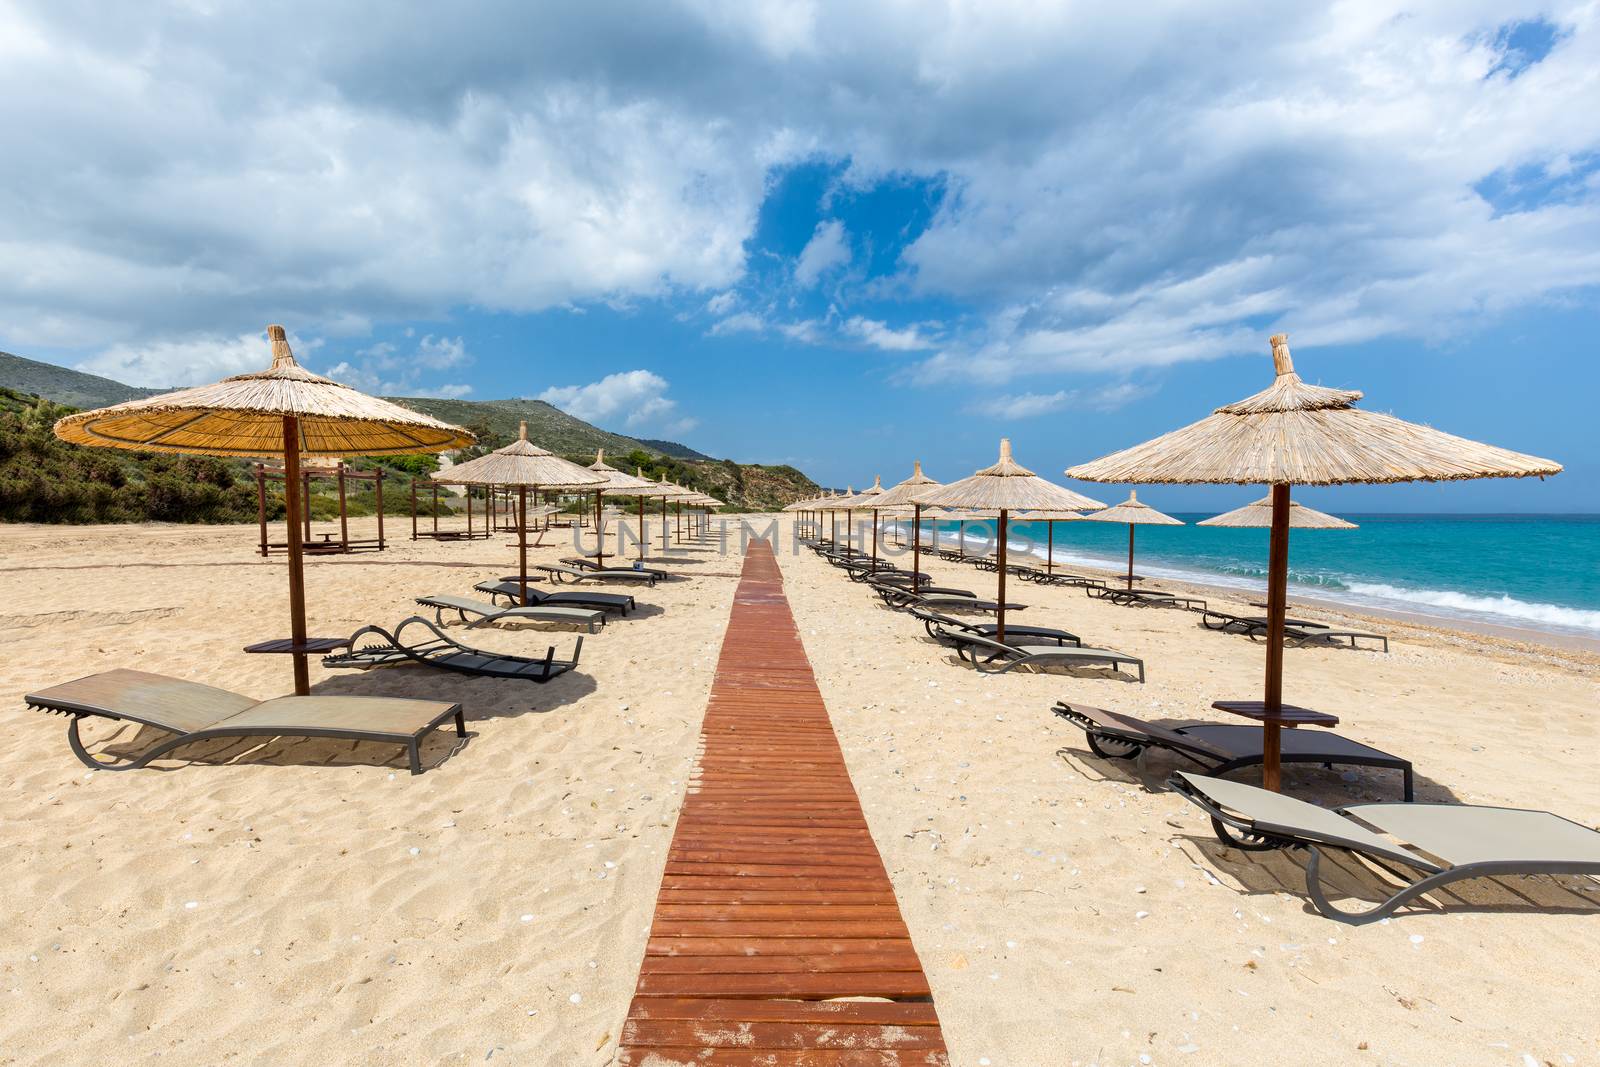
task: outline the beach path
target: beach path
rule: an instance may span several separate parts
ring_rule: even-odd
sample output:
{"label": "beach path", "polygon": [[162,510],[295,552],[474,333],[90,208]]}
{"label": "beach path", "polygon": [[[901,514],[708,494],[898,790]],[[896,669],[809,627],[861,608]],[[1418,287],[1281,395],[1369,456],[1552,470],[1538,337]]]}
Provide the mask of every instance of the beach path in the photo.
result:
{"label": "beach path", "polygon": [[672,841],[639,980],[619,1044],[618,1064],[790,1064],[844,1065],[948,1064],[945,1046],[928,984],[866,821],[788,605],[771,546],[755,540],[746,555],[704,720],[699,756]]}

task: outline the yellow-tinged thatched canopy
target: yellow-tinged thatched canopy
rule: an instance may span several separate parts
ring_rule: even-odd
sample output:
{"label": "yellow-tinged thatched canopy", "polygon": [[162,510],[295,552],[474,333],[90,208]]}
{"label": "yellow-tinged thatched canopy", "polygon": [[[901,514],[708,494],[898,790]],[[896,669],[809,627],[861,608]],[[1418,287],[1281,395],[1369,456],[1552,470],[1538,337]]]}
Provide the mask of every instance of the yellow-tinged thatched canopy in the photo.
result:
{"label": "yellow-tinged thatched canopy", "polygon": [[636,496],[641,489],[652,487],[654,483],[642,478],[628,475],[604,462],[604,448],[597,450],[595,462],[588,465],[586,469],[606,479],[605,484],[597,487],[604,495]]}
{"label": "yellow-tinged thatched canopy", "polygon": [[[1206,526],[1236,528],[1267,528],[1271,526],[1272,502],[1269,496],[1239,508],[1198,522],[1197,526]],[[1358,525],[1348,521],[1307,507],[1296,501],[1290,501],[1288,525],[1292,528],[1311,529],[1356,529]]]}
{"label": "yellow-tinged thatched canopy", "polygon": [[527,440],[526,421],[520,424],[518,440],[498,450],[433,474],[432,478],[440,483],[535,487],[553,489],[593,490],[606,482],[606,478],[559,457]]}
{"label": "yellow-tinged thatched canopy", "polygon": [[298,418],[299,455],[321,457],[418,454],[444,451],[472,444],[475,438],[466,430],[356,390],[298,366],[282,326],[267,327],[272,360],[268,370],[230,377],[218,382],[66,416],[55,424],[55,435],[73,444],[143,451],[237,457],[282,456],[285,452],[284,416]]}
{"label": "yellow-tinged thatched canopy", "polygon": [[834,502],[833,507],[849,510],[873,510],[879,508],[878,500],[886,493],[881,484],[881,476],[875,476],[873,485],[859,493],[839,501]]}
{"label": "yellow-tinged thatched canopy", "polygon": [[1103,503],[1047,481],[1013,460],[1009,439],[1002,439],[997,463],[957,482],[914,495],[914,502],[962,510],[988,509],[1076,511],[1104,508]]}
{"label": "yellow-tinged thatched canopy", "polygon": [[882,493],[877,502],[878,510],[906,510],[916,505],[916,496],[940,488],[942,484],[924,474],[920,460],[916,460],[911,476]]}
{"label": "yellow-tinged thatched canopy", "polygon": [[1139,445],[1067,469],[1067,475],[1089,481],[1134,483],[1327,485],[1550,475],[1563,470],[1559,463],[1479,443],[1383,414],[1355,408],[1363,393],[1308,385],[1295,373],[1285,333],[1270,338],[1277,375],[1270,387],[1241,401],[1221,407],[1207,418]]}
{"label": "yellow-tinged thatched canopy", "polygon": [[1137,499],[1136,491],[1131,491],[1128,499],[1122,503],[1100,511],[1079,516],[1082,520],[1139,525],[1185,525],[1182,521],[1162,513]]}

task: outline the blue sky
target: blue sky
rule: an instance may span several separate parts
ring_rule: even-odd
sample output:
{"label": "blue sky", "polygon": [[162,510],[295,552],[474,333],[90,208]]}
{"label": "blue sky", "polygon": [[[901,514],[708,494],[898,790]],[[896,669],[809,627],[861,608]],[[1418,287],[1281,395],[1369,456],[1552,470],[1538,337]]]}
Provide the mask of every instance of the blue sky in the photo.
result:
{"label": "blue sky", "polygon": [[[900,479],[915,457],[946,481],[992,461],[999,436],[1010,435],[1020,459],[1044,475],[1187,423],[1268,383],[1268,334],[1285,330],[1307,380],[1366,390],[1366,406],[1567,464],[1554,480],[1306,491],[1306,500],[1337,510],[1600,510],[1593,399],[1600,390],[1600,16],[1583,4],[1346,2],[1330,6],[1154,3],[1126,13],[1078,4],[856,4],[685,1],[589,10],[482,4],[445,22],[388,5],[175,5],[136,10],[22,2],[0,16],[0,104],[17,162],[0,173],[0,348],[146,385],[188,384],[259,366],[266,322],[285,323],[305,364],[366,389],[406,394],[543,397],[611,430],[680,440],[715,456],[795,464],[829,485]],[[1171,511],[1232,506],[1251,490],[1152,487],[1145,496]]]}

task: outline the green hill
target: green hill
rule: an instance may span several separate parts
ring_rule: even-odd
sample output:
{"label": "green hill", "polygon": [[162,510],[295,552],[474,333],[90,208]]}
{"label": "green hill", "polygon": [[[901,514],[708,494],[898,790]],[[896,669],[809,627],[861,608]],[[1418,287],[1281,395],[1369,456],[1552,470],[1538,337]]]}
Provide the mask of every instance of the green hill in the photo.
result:
{"label": "green hill", "polygon": [[0,351],[0,385],[20,393],[38,395],[59,404],[81,409],[105,406],[151,395],[161,391],[128,386],[113,380],[29,359]]}
{"label": "green hill", "polygon": [[[254,522],[257,509],[253,478],[244,462],[79,448],[57,440],[49,430],[54,420],[76,409],[103,406],[156,393],[80,372],[0,352],[0,521],[73,523],[159,521],[192,522]],[[612,465],[631,472],[636,468],[726,501],[732,511],[769,511],[821,491],[815,483],[793,467],[740,464],[711,458],[675,442],[636,439],[600,429],[542,401],[530,399],[486,401],[393,397],[393,401],[472,430],[480,438],[473,455],[514,441],[520,421],[527,421],[530,440],[577,463],[588,464],[602,447]],[[400,480],[436,469],[434,456],[351,460],[354,467],[385,466]],[[408,496],[392,489],[384,500],[386,513],[408,506]],[[371,514],[373,500],[352,493],[352,512]],[[334,500],[314,496],[310,503],[314,516],[330,511]],[[268,511],[279,514],[282,503],[272,498]]]}

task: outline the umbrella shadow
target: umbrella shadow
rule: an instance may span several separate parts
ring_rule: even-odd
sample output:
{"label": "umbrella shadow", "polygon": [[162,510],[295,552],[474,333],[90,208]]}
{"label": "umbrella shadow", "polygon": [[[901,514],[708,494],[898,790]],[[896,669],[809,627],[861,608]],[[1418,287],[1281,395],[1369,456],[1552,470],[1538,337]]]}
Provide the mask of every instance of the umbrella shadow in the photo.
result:
{"label": "umbrella shadow", "polygon": [[[591,694],[599,687],[592,677],[571,671],[543,684],[513,679],[475,677],[411,662],[327,678],[312,686],[313,695],[399,697],[460,704],[468,722],[554,712]],[[261,735],[203,740],[183,746],[142,769],[167,772],[193,765],[239,765],[337,767],[351,766],[384,767],[409,774],[408,755],[397,743],[336,738]],[[157,727],[120,723],[101,736],[85,737],[86,746],[107,762],[133,760],[175,736]],[[425,737],[419,748],[424,772],[430,771],[468,748],[479,734],[469,728],[466,737],[459,736],[448,722]],[[94,728],[85,720],[85,733]]]}
{"label": "umbrella shadow", "polygon": [[[1408,903],[1396,913],[1395,918],[1472,913],[1600,914],[1600,894],[1593,892],[1594,882],[1579,876],[1513,875],[1452,882]],[[1306,849],[1249,852],[1229,847],[1210,835],[1175,834],[1173,839],[1184,843],[1179,847],[1198,867],[1215,869],[1233,879],[1235,889],[1247,897],[1284,894],[1301,897],[1306,914],[1318,915],[1306,892],[1306,867],[1310,854]],[[1358,911],[1379,905],[1421,875],[1402,866],[1379,865],[1340,850],[1323,850],[1320,883],[1329,901],[1342,910]]]}
{"label": "umbrella shadow", "polygon": [[[1336,764],[1331,767],[1318,763],[1285,763],[1281,769],[1282,791],[1297,798],[1329,808],[1359,803],[1399,801],[1403,795],[1403,775],[1398,769]],[[1104,781],[1135,787],[1152,794],[1171,792],[1165,782],[1174,772],[1209,773],[1209,768],[1165,749],[1150,747],[1131,757],[1103,757],[1087,748],[1069,744],[1057,749],[1056,756],[1090,781]],[[1450,787],[1413,770],[1416,802],[1453,803],[1461,801]],[[1260,766],[1229,771],[1227,779],[1258,786],[1262,783]],[[1151,720],[1151,724],[1171,728],[1195,722],[1191,720]]]}

